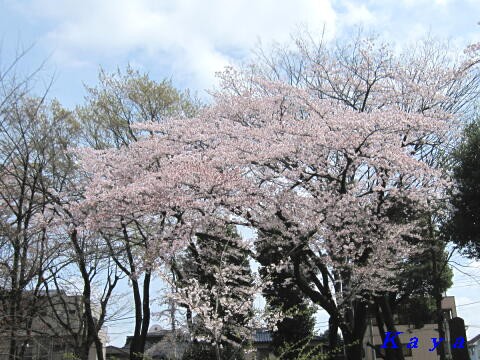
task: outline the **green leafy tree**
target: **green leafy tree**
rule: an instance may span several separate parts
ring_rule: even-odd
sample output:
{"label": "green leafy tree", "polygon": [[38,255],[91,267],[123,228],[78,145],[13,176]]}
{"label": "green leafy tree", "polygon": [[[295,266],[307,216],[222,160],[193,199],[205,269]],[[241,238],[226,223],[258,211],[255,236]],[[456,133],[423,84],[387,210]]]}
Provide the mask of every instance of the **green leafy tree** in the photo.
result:
{"label": "green leafy tree", "polygon": [[[443,293],[452,286],[452,280],[453,274],[451,269],[448,265],[448,254],[442,248],[434,252],[424,252],[410,258],[404,269],[398,278],[398,292],[394,302],[395,309],[400,318],[400,322],[411,324],[419,328],[428,323],[435,321],[435,314],[436,308],[434,296],[436,292]],[[440,266],[441,268],[437,275],[434,266]],[[440,243],[436,245],[444,248],[444,243]],[[435,255],[435,261],[431,257]]]}
{"label": "green leafy tree", "polygon": [[451,218],[446,227],[446,232],[451,240],[469,256],[475,258],[480,258],[480,120],[478,119],[465,127],[463,140],[459,145],[454,153],[454,158],[456,162],[453,173],[457,184],[456,192],[452,195],[452,213]]}
{"label": "green leafy tree", "polygon": [[256,258],[263,267],[260,271],[261,276],[267,280],[268,285],[262,290],[269,306],[273,309],[283,313],[286,316],[276,324],[276,329],[272,335],[272,345],[275,355],[279,356],[283,359],[296,359],[302,350],[309,342],[313,335],[315,321],[313,316],[315,311],[294,281],[293,267],[280,267],[272,271],[267,271],[267,266],[274,264],[280,264],[290,249],[283,243],[270,240],[266,242],[264,237],[260,236],[256,244],[257,255]]}
{"label": "green leafy tree", "polygon": [[[441,306],[443,294],[452,284],[453,274],[448,264],[450,255],[445,249],[446,243],[440,235],[440,220],[437,215],[442,212],[438,209],[433,209],[429,212],[419,213],[411,210],[408,202],[404,203],[393,207],[389,213],[389,217],[394,221],[400,223],[416,221],[420,223],[419,232],[405,239],[417,250],[403,262],[395,279],[392,283],[396,290],[377,294],[371,313],[376,317],[378,328],[383,340],[386,331],[396,332],[396,322],[394,316],[398,316],[401,324],[412,324],[420,329],[426,323],[437,322],[440,337],[445,337],[444,320],[444,314]],[[392,360],[404,360],[402,349],[391,349],[386,350],[385,359]],[[439,346],[440,359],[445,359],[445,347]]]}
{"label": "green leafy tree", "polygon": [[[159,123],[167,117],[185,118],[194,115],[200,105],[187,91],[176,90],[170,80],[155,81],[146,74],[140,73],[129,66],[125,71],[118,70],[114,73],[110,74],[101,69],[99,73],[99,82],[95,87],[86,87],[87,93],[85,105],[76,109],[76,115],[82,126],[82,141],[95,149],[118,148],[126,146],[138,140],[145,131],[137,128],[136,125],[148,123]],[[144,352],[146,339],[150,322],[150,288],[153,276],[152,265],[143,260],[148,256],[148,245],[155,235],[155,230],[151,233],[148,225],[138,219],[129,222],[119,221],[115,230],[104,229],[104,236],[113,261],[130,280],[135,310],[134,333],[130,348],[131,359],[140,358]],[[158,219],[158,223],[168,223],[168,219]]]}
{"label": "green leafy tree", "polygon": [[159,122],[168,117],[190,117],[197,113],[201,103],[187,91],[181,91],[175,88],[170,80],[157,81],[150,78],[148,74],[144,74],[128,66],[125,71],[118,70],[114,73],[107,73],[101,68],[99,72],[98,83],[95,87],[86,87],[87,93],[85,105],[77,108],[76,113],[82,124],[84,141],[92,147],[98,149],[123,146],[137,140],[140,132],[134,128],[135,124],[150,122]]}

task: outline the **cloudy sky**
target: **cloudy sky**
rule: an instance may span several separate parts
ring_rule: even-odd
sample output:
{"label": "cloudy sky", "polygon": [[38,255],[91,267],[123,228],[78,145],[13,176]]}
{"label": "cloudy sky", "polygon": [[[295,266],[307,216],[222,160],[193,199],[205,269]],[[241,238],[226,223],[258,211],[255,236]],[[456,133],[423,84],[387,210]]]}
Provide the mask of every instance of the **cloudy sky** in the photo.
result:
{"label": "cloudy sky", "polygon": [[99,0],[17,0],[0,0],[0,35],[3,65],[9,62],[17,48],[33,46],[25,62],[31,68],[47,58],[46,73],[55,75],[56,80],[51,93],[69,107],[81,102],[83,92],[82,83],[94,84],[100,65],[111,71],[128,63],[137,68],[148,72],[155,78],[170,77],[179,88],[188,87],[199,92],[200,96],[215,83],[215,73],[226,65],[247,59],[252,48],[260,41],[264,44],[288,41],[291,34],[305,27],[317,34],[324,28],[329,39],[334,39],[346,34],[358,25],[376,32],[386,39],[399,44],[417,39],[428,33],[462,45],[479,39],[480,0],[290,0]]}
{"label": "cloudy sky", "polygon": [[[260,41],[264,44],[288,41],[292,33],[307,27],[314,35],[325,29],[326,37],[332,41],[353,31],[360,26],[400,46],[429,34],[444,39],[450,39],[458,48],[480,40],[480,0],[233,0],[82,0],[0,0],[0,70],[15,57],[15,51],[32,46],[20,67],[26,72],[46,62],[39,88],[53,76],[55,80],[50,93],[69,108],[81,103],[84,93],[82,84],[95,85],[99,65],[110,72],[129,63],[157,79],[171,78],[177,87],[192,89],[204,98],[204,91],[215,84],[215,72],[229,64],[247,61],[252,48]],[[456,296],[459,313],[469,326],[469,337],[480,333],[480,265],[459,260],[461,271],[455,270],[455,285],[448,293]],[[123,325],[112,333],[114,342],[120,346],[129,328]]]}

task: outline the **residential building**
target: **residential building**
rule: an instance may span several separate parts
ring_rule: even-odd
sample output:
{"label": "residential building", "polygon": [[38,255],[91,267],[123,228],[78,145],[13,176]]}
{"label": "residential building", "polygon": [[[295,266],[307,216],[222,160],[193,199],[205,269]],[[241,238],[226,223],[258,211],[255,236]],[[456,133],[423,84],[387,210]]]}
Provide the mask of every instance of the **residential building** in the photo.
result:
{"label": "residential building", "polygon": [[[399,336],[402,346],[402,350],[406,360],[438,360],[439,356],[436,351],[429,351],[432,347],[432,338],[439,338],[438,331],[438,327],[436,323],[432,322],[425,324],[421,327],[417,327],[412,324],[406,323],[400,319],[402,318],[395,315],[396,325],[397,332],[403,332]],[[385,350],[381,348],[382,340],[374,318],[370,318],[364,338],[364,344],[363,348],[365,360],[371,360],[382,359]],[[448,320],[457,317],[455,299],[452,295],[443,298],[442,303],[442,308],[444,312],[446,334],[446,352],[449,357],[451,350],[450,337],[450,333],[448,324]],[[405,346],[413,336],[419,339],[417,349],[410,349]]]}
{"label": "residential building", "polygon": [[[145,355],[152,359],[181,359],[189,344],[189,340],[186,335],[181,331],[175,331],[162,329],[159,325],[152,325],[147,334],[145,346]],[[116,360],[129,359],[130,346],[133,336],[127,336],[125,344],[123,347],[108,346],[106,349],[106,359],[114,359]]]}
{"label": "residential building", "polygon": [[[251,360],[272,360],[277,358],[274,354],[274,349],[272,346],[272,332],[266,329],[256,329],[252,337],[252,351],[247,353],[246,359]],[[305,346],[303,353],[306,354],[310,351],[313,350],[318,353],[322,354],[328,351],[326,343],[326,340],[319,336],[315,335],[309,342],[307,346]]]}
{"label": "residential building", "polygon": [[[159,325],[155,325],[150,328],[146,338],[145,355],[152,359],[180,359],[190,344],[190,340],[188,336],[181,332],[172,333],[172,330],[163,330]],[[245,359],[250,360],[265,360],[276,359],[272,345],[272,333],[266,329],[256,329],[252,335],[250,346],[250,350],[246,349]],[[123,360],[129,359],[129,347],[133,336],[128,336],[125,345],[120,348],[113,346],[108,346],[106,350],[106,358],[112,360]],[[327,351],[322,338],[318,336],[314,336],[305,348],[305,353],[313,349],[322,353]]]}
{"label": "residential building", "polygon": [[[152,359],[181,359],[189,344],[189,337],[178,331],[175,337],[171,330],[165,330],[157,325],[153,325],[149,330],[146,341],[145,350],[145,355]],[[273,353],[272,342],[272,333],[265,329],[256,329],[252,335],[251,346],[251,350],[246,352],[245,358],[248,360],[265,360],[276,359]],[[129,359],[129,347],[133,336],[128,336],[125,345],[120,348],[113,346],[108,346],[106,350],[106,358],[112,360],[123,360]],[[319,336],[314,336],[305,350],[305,353],[315,347],[321,352],[327,351],[324,344]]]}
{"label": "residential building", "polygon": [[480,334],[479,334],[475,336],[475,337],[468,341],[468,348],[469,352],[470,360],[480,360]]}
{"label": "residential building", "polygon": [[[82,335],[85,324],[82,322],[83,306],[82,297],[77,295],[71,296],[62,291],[51,291],[47,294],[44,290],[34,294],[30,292],[24,293],[22,297],[25,307],[25,313],[31,312],[15,330],[15,337],[18,349],[24,347],[23,360],[64,360],[66,355],[75,353]],[[10,331],[4,321],[0,326],[0,360],[8,360],[10,345]],[[88,360],[97,360],[95,345],[92,345],[89,350]],[[7,312],[0,307],[0,317],[7,318]],[[106,342],[106,332],[101,332],[102,343]],[[27,321],[32,324],[26,325]]]}

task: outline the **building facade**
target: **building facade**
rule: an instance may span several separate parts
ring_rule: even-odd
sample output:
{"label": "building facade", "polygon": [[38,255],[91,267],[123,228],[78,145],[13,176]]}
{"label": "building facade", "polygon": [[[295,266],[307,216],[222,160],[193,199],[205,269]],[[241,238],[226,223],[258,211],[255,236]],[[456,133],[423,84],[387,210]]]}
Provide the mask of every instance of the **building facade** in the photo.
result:
{"label": "building facade", "polygon": [[469,352],[470,360],[480,360],[480,334],[479,334],[475,336],[475,337],[468,341],[468,348]]}
{"label": "building facade", "polygon": [[[82,318],[83,310],[83,300],[81,296],[71,296],[62,291],[53,291],[48,293],[44,292],[39,292],[34,295],[30,293],[23,294],[22,298],[25,305],[23,314],[30,314],[23,321],[19,321],[13,330],[16,346],[16,353],[21,355],[22,359],[29,360],[63,360],[67,358],[74,358],[74,354],[78,351],[85,325]],[[0,324],[0,360],[8,360],[10,351],[10,340],[12,336],[12,328],[6,321]],[[88,351],[88,360],[96,360],[97,358],[95,346],[93,344]],[[104,345],[106,342],[106,333],[101,331],[100,336]],[[0,315],[7,319],[8,313],[0,308]],[[30,303],[34,304],[34,308],[29,307]]]}
{"label": "building facade", "polygon": [[[439,359],[439,355],[437,354],[437,350],[430,351],[433,347],[431,338],[439,338],[437,323],[428,323],[419,328],[411,324],[405,324],[400,321],[395,324],[397,331],[403,333],[398,336],[402,344],[401,347],[406,360],[435,360]],[[365,360],[371,360],[382,359],[385,350],[381,348],[383,342],[377,326],[375,320],[371,317],[364,338],[363,350]],[[444,342],[447,356],[451,356],[450,330],[448,324],[448,320],[452,319],[457,317],[455,299],[453,296],[443,297],[442,304],[442,308],[444,312],[446,334],[446,338]],[[418,338],[418,348],[410,349],[406,346],[413,337]]]}

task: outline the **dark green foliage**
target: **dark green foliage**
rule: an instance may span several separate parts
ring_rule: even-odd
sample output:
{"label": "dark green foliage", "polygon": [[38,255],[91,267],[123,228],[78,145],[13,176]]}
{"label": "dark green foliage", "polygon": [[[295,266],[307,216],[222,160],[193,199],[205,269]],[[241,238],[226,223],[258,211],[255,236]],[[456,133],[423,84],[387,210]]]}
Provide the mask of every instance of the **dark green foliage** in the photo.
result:
{"label": "dark green foliage", "polygon": [[417,328],[422,328],[424,324],[435,323],[435,300],[431,297],[412,296],[398,306],[397,311],[399,317],[397,321],[401,324],[410,324]]}
{"label": "dark green foliage", "polygon": [[[403,302],[408,301],[416,297],[427,297],[432,295],[434,286],[438,287],[439,291],[442,293],[452,286],[452,280],[453,274],[451,268],[446,265],[448,261],[443,242],[439,242],[435,245],[424,251],[409,258],[405,264],[397,279],[399,292],[401,294],[407,294],[406,298]],[[438,265],[445,265],[440,269],[436,271],[440,272],[436,275],[433,268],[433,255]]]}
{"label": "dark green foliage", "polygon": [[277,264],[284,259],[291,247],[281,241],[277,241],[271,237],[267,240],[260,235],[256,244],[257,252],[257,259],[264,267],[260,269],[260,275],[270,281],[270,285],[263,289],[263,294],[271,308],[280,310],[288,316],[282,320],[277,324],[277,328],[272,335],[272,346],[275,354],[278,356],[282,353],[282,359],[296,359],[304,346],[308,344],[313,335],[313,331],[315,322],[313,317],[315,310],[308,302],[302,292],[295,283],[293,275],[293,268],[288,267],[268,274],[265,267],[273,264]]}
{"label": "dark green foliage", "polygon": [[446,228],[449,239],[463,249],[468,256],[476,258],[480,258],[480,119],[474,122],[465,128],[463,141],[458,147],[454,154],[456,165],[454,168],[454,177],[457,183],[458,191],[452,195],[452,202],[453,210],[451,219]]}
{"label": "dark green foliage", "polygon": [[438,217],[436,213],[419,213],[414,211],[411,203],[399,198],[389,210],[387,215],[395,222],[403,223],[417,221],[419,226],[417,233],[406,239],[417,251],[405,260],[395,280],[397,291],[390,296],[392,310],[400,316],[400,323],[406,323],[421,327],[426,323],[435,322],[435,306],[434,295],[443,293],[452,286],[453,273],[448,263],[448,254],[445,250],[446,244],[436,224]]}
{"label": "dark green foliage", "polygon": [[276,355],[282,355],[281,359],[297,359],[303,348],[307,348],[312,338],[314,322],[313,316],[314,312],[311,307],[310,307],[302,303],[299,307],[290,309],[291,317],[288,317],[279,322],[277,326],[277,330],[272,333],[272,346]]}

